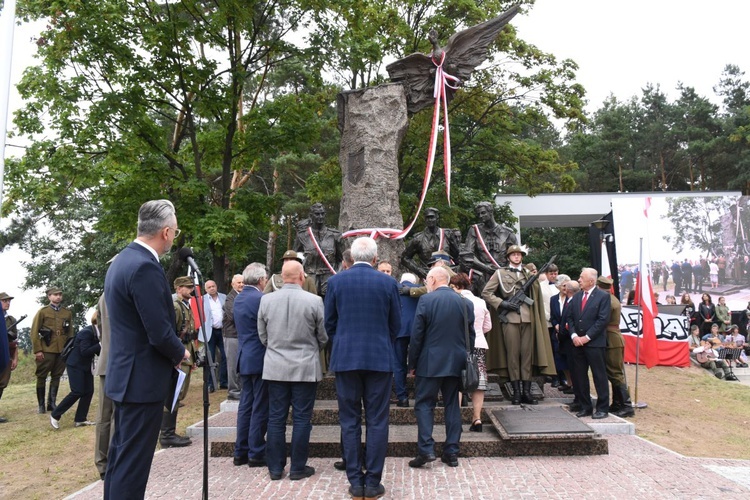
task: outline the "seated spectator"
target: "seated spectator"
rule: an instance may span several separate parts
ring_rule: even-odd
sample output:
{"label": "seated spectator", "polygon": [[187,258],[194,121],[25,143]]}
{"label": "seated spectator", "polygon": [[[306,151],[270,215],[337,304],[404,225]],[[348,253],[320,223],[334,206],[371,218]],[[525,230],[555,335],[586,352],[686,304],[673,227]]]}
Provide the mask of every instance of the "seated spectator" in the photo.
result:
{"label": "seated spectator", "polygon": [[742,348],[739,354],[739,357],[736,361],[736,366],[743,368],[748,367],[748,360],[747,355],[744,350],[745,344],[745,337],[739,331],[739,327],[736,325],[731,325],[730,329],[729,329],[725,338],[725,347],[737,349],[738,348]]}
{"label": "seated spectator", "polygon": [[667,295],[666,298],[666,304],[669,305],[677,305],[676,298],[672,295]]}
{"label": "seated spectator", "polygon": [[709,341],[717,339],[719,344],[723,344],[725,340],[724,335],[719,333],[719,326],[717,323],[713,323],[711,326],[710,332],[704,335],[702,338],[703,341]]}
{"label": "seated spectator", "polygon": [[712,371],[717,378],[729,380],[737,380],[731,373],[728,365],[725,360],[719,359],[718,353],[715,348],[721,343],[714,339],[711,341],[703,341],[701,346],[694,349],[691,353],[700,364],[704,368]]}
{"label": "seated spectator", "polygon": [[700,335],[700,328],[696,325],[692,325],[690,328],[690,334],[688,338],[688,344],[689,350],[692,356],[694,349],[701,347],[701,343],[702,341]]}

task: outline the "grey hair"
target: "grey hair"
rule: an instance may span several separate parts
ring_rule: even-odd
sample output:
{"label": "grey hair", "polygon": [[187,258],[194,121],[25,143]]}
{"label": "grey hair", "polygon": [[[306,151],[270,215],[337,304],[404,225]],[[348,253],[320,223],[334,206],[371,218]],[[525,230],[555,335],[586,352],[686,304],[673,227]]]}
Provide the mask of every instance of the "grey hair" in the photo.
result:
{"label": "grey hair", "polygon": [[408,273],[403,273],[400,278],[401,283],[406,282],[413,283],[411,284],[416,284],[417,282],[417,278],[414,274],[410,273],[406,272]]}
{"label": "grey hair", "polygon": [[438,266],[433,268],[428,272],[428,276],[432,276],[441,284],[445,284],[445,285],[449,284],[450,280],[450,275],[445,267],[441,266]]}
{"label": "grey hair", "polygon": [[367,237],[359,237],[352,243],[351,250],[352,257],[355,262],[372,262],[377,256],[377,244],[373,238]]}
{"label": "grey hair", "polygon": [[265,265],[257,262],[253,262],[246,267],[243,271],[242,275],[243,277],[243,281],[245,285],[258,285],[261,279],[267,278],[267,270]]}
{"label": "grey hair", "polygon": [[574,294],[578,292],[580,289],[580,285],[577,281],[573,280],[570,280],[567,284],[567,290],[571,292],[570,293]]}
{"label": "grey hair", "polygon": [[174,205],[168,200],[162,199],[160,200],[151,200],[144,203],[139,209],[137,231],[137,236],[154,236],[161,230],[171,224],[172,220],[176,218]]}
{"label": "grey hair", "polygon": [[596,269],[587,267],[585,267],[581,269],[581,273],[585,272],[591,275],[591,276],[595,281],[598,277],[598,273]]}

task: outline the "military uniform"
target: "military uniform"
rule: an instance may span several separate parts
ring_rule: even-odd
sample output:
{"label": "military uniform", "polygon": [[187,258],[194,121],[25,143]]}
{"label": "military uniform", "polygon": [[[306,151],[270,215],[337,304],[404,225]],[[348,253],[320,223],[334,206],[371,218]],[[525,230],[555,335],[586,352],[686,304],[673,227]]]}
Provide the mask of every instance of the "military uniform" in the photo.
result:
{"label": "military uniform", "polygon": [[[488,228],[482,223],[469,228],[467,232],[461,255],[461,263],[468,273],[470,269],[478,273],[472,277],[472,290],[476,296],[481,295],[483,288],[496,269],[487,253],[488,252],[500,267],[507,265],[507,249],[518,244],[516,236],[511,229],[496,223],[492,228]],[[483,249],[476,230],[487,248],[487,252]]]}
{"label": "military uniform", "polygon": [[[5,389],[8,385],[10,380],[12,370],[11,367],[14,360],[17,362],[17,332],[16,319],[12,316],[4,312],[4,316],[7,333],[9,353],[9,363],[1,373],[0,371],[0,399]],[[6,300],[12,300],[13,298],[4,292],[0,294],[0,299]],[[0,423],[6,422],[7,420],[1,417],[0,418]]]}
{"label": "military uniform", "polygon": [[[530,392],[531,378],[535,375],[556,375],[553,352],[546,324],[545,311],[540,286],[537,280],[532,286],[528,296],[535,302],[530,306],[523,303],[518,311],[505,310],[508,323],[501,323],[497,318],[493,318],[493,330],[488,342],[487,370],[499,371],[501,377],[510,380],[514,390],[513,404],[524,402],[535,404]],[[492,306],[496,313],[503,309],[502,303],[515,295],[532,275],[524,267],[519,270],[509,267],[504,267],[497,270],[486,284],[481,297]],[[521,248],[515,245],[507,250],[506,256],[516,252],[526,255]],[[499,326],[499,333],[494,329],[495,325]],[[523,392],[519,391],[523,381]]]}
{"label": "military uniform", "polygon": [[[263,291],[264,294],[273,293],[271,292],[277,291],[284,285],[283,280],[280,273],[278,274],[273,274]],[[313,294],[317,296],[317,290],[315,284],[315,280],[311,276],[305,275],[305,280],[302,286],[303,290]]]}
{"label": "military uniform", "polygon": [[[611,293],[610,318],[606,327],[607,339],[607,345],[605,353],[605,360],[607,377],[612,387],[612,403],[608,412],[621,416],[632,416],[634,412],[631,402],[624,369],[624,354],[625,344],[620,329],[621,302]],[[612,285],[612,279],[604,277],[599,277],[596,282],[599,287],[609,292]]]}
{"label": "military uniform", "polygon": [[[32,343],[32,350],[35,354],[42,352],[45,359],[36,361],[37,368],[35,374],[37,378],[36,388],[39,407],[39,413],[44,413],[44,398],[47,375],[52,376],[47,401],[47,410],[53,410],[56,406],[56,398],[61,377],[67,366],[60,356],[66,341],[73,333],[73,319],[71,311],[63,307],[55,308],[51,303],[38,311],[32,323],[30,335]],[[47,295],[51,294],[56,289],[49,289]],[[49,343],[45,339],[49,338]]]}
{"label": "military uniform", "polygon": [[[305,253],[304,271],[314,279],[315,287],[320,296],[325,296],[327,281],[333,274],[321,257],[314,243],[308,234],[307,227],[299,230],[293,246],[293,251]],[[312,229],[315,239],[323,254],[332,268],[336,269],[343,260],[343,245],[340,232],[324,226],[321,230]]]}
{"label": "military uniform", "polygon": [[[447,253],[456,262],[458,261],[459,253],[460,232],[457,230],[453,230],[437,228],[435,232],[426,230],[415,234],[407,246],[401,257],[401,263],[408,269],[424,280],[428,272],[429,263],[433,253],[441,250]],[[415,256],[419,256],[421,266],[414,260]],[[442,233],[442,246],[441,243],[441,231]]]}

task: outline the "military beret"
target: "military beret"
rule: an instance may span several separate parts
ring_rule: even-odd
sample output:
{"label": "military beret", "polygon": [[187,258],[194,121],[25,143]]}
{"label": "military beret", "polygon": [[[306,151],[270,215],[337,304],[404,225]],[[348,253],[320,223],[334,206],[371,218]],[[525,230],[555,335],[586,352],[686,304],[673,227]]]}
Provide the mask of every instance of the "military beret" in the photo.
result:
{"label": "military beret", "polygon": [[293,259],[298,261],[302,264],[302,259],[298,253],[296,251],[292,250],[288,250],[282,255],[282,260],[288,260]]}
{"label": "military beret", "polygon": [[183,286],[186,287],[194,287],[194,281],[191,277],[187,276],[183,276],[176,278],[174,281],[174,286],[177,287]]}
{"label": "military beret", "polygon": [[48,288],[45,293],[48,296],[52,294],[62,293],[62,289],[56,286],[52,286]]}
{"label": "military beret", "polygon": [[613,280],[610,278],[602,276],[600,276],[597,280],[597,285],[598,285],[603,288],[609,288],[613,285]]}
{"label": "military beret", "polygon": [[0,295],[0,300],[9,300],[15,298],[11,296],[10,296],[5,292],[1,292]]}

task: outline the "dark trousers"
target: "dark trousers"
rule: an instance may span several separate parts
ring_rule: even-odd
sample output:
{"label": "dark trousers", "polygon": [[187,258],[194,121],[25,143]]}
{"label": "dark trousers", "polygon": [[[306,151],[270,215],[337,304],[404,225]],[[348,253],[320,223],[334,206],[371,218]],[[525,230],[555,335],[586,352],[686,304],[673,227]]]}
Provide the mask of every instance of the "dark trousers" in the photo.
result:
{"label": "dark trousers", "polygon": [[574,345],[572,349],[574,362],[572,369],[574,380],[574,388],[575,394],[583,410],[592,412],[592,405],[588,372],[590,367],[592,373],[597,394],[596,411],[607,413],[609,408],[609,387],[606,370],[605,347],[578,347]]}
{"label": "dark trousers", "polygon": [[75,422],[82,422],[86,421],[88,412],[94,391],[94,387],[93,376],[90,368],[84,369],[68,366],[67,369],[71,392],[58,404],[54,411],[50,415],[57,420],[79,400],[75,416]]}
{"label": "dark trousers", "polygon": [[461,411],[458,400],[459,386],[459,377],[424,377],[416,376],[415,412],[418,428],[418,452],[421,456],[434,453],[434,440],[432,436],[434,424],[434,412],[439,390],[442,394],[444,404],[446,435],[445,443],[442,451],[443,455],[457,455],[459,451],[459,444],[462,431],[461,418]]}
{"label": "dark trousers", "polygon": [[690,274],[683,274],[683,286],[684,290],[688,292],[692,292],[693,291],[692,280],[692,275]]}
{"label": "dark trousers", "polygon": [[260,374],[253,375],[241,375],[242,385],[237,420],[236,440],[234,456],[238,458],[246,456],[252,459],[264,459],[266,452],[266,442],[265,438],[267,430],[269,414],[269,404],[267,382],[262,379]]}
{"label": "dark trousers", "polygon": [[[213,328],[211,337],[208,343],[208,348],[214,362],[217,358],[217,349],[221,356],[221,360],[219,366],[219,385],[222,389],[228,387],[228,382],[227,361],[225,352],[225,348],[223,340],[222,329],[218,328]],[[209,387],[213,387],[213,379],[212,376],[209,380]]]}
{"label": "dark trousers", "polygon": [[407,366],[407,359],[408,349],[410,341],[410,337],[402,337],[396,339],[393,345],[395,358],[394,365],[394,373],[393,371],[395,390],[396,396],[399,401],[408,399],[408,393],[406,388]]}
{"label": "dark trousers", "polygon": [[147,403],[125,403],[115,402],[115,415],[116,425],[109,451],[104,488],[104,499],[133,499],[144,498],[149,475],[160,427],[163,402]]}
{"label": "dark trousers", "polygon": [[[347,476],[352,486],[364,486],[377,487],[381,481],[388,443],[390,394],[392,381],[392,372],[381,372],[360,370],[338,372],[334,375],[339,409],[339,417],[343,440],[344,459],[347,467]],[[367,414],[366,445],[363,465],[362,460],[362,406]],[[361,470],[364,465],[366,473]]]}
{"label": "dark trousers", "polygon": [[290,404],[292,408],[292,430],[290,460],[290,472],[303,472],[307,462],[309,451],[309,443],[312,426],[311,422],[317,387],[317,382],[290,382],[268,381],[269,415],[267,436],[266,457],[269,473],[281,473],[286,465],[286,425]]}

